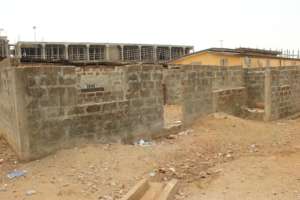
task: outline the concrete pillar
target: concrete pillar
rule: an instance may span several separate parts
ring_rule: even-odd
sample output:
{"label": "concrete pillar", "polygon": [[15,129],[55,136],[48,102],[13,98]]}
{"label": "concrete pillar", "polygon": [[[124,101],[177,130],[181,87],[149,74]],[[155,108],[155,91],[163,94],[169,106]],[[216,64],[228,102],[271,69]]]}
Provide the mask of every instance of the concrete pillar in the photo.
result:
{"label": "concrete pillar", "polygon": [[5,40],[0,40],[0,42],[1,52],[0,57],[7,57],[7,51],[6,48],[7,50],[6,46],[7,44]]}
{"label": "concrete pillar", "polygon": [[46,45],[44,43],[40,46],[42,46],[41,49],[41,58],[42,60],[46,60]]}
{"label": "concrete pillar", "polygon": [[10,57],[10,49],[8,39],[6,42],[6,47],[5,45],[6,49],[6,57]]}
{"label": "concrete pillar", "polygon": [[19,42],[15,47],[16,54],[17,58],[20,58],[18,59],[22,58],[21,44]]}
{"label": "concrete pillar", "polygon": [[265,106],[265,114],[264,119],[265,121],[269,121],[272,120],[272,83],[271,70],[270,68],[266,68],[265,71],[265,97],[264,102]]}
{"label": "concrete pillar", "polygon": [[69,60],[69,56],[68,52],[69,48],[68,50],[69,46],[68,44],[65,44],[65,52],[64,50],[65,56],[65,60]]}
{"label": "concrete pillar", "polygon": [[58,44],[57,49],[57,59],[61,60],[60,59],[60,46]]}
{"label": "concrete pillar", "polygon": [[123,49],[124,51],[124,45],[120,45],[121,57],[121,61],[124,61],[124,54]]}
{"label": "concrete pillar", "polygon": [[89,53],[89,49],[90,45],[88,43],[86,46],[86,60],[89,61],[90,59]]}
{"label": "concrete pillar", "polygon": [[170,45],[169,50],[170,53],[169,54],[169,60],[172,60],[172,47]]}
{"label": "concrete pillar", "polygon": [[187,54],[185,52],[186,49],[187,48],[183,47],[183,55]]}
{"label": "concrete pillar", "polygon": [[157,62],[157,46],[154,46],[153,49],[153,61],[154,63]]}
{"label": "concrete pillar", "polygon": [[139,61],[142,61],[142,47],[143,46],[139,45]]}
{"label": "concrete pillar", "polygon": [[105,50],[105,60],[108,61],[110,60],[110,54],[109,53],[110,49],[110,45],[106,45]]}

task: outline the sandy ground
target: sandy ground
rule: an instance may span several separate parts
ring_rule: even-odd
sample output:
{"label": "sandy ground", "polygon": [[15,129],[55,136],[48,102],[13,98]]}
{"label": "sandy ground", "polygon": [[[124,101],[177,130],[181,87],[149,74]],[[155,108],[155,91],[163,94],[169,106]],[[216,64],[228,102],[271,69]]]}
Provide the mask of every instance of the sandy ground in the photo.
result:
{"label": "sandy ground", "polygon": [[[215,114],[199,120],[192,126],[176,135],[155,141],[149,146],[110,144],[112,145],[90,144],[60,151],[43,159],[26,163],[18,163],[14,154],[7,146],[4,141],[0,139],[0,159],[4,159],[0,165],[0,200],[20,199],[41,200],[91,200],[118,199],[123,195],[139,180],[145,177],[149,177],[155,181],[166,181],[172,178],[180,179],[180,190],[175,199],[198,200],[214,200],[256,199],[300,200],[300,119],[294,120],[288,120],[266,123],[241,119],[223,114]],[[15,169],[28,171],[26,176],[11,180],[6,177],[7,173]],[[35,194],[25,194],[30,190]]]}

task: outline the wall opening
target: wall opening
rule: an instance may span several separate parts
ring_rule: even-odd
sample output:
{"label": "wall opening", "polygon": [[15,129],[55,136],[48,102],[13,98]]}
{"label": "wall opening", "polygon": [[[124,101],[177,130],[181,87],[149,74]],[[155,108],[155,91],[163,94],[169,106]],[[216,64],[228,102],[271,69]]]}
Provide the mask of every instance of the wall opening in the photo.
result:
{"label": "wall opening", "polygon": [[164,108],[164,125],[167,129],[168,128],[175,126],[181,125],[183,120],[183,113],[182,108],[183,110],[182,92],[181,71],[180,69],[166,69],[164,72],[163,88]]}

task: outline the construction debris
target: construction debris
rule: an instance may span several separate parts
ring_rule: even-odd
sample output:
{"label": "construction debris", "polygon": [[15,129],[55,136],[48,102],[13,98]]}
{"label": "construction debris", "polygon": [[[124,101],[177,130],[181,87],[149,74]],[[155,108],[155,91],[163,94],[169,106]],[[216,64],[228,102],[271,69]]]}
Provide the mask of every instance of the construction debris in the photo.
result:
{"label": "construction debris", "polygon": [[177,194],[178,186],[178,180],[174,179],[166,183],[153,182],[149,182],[147,179],[143,179],[143,180],[136,184],[121,200],[170,200],[174,199],[176,192]]}

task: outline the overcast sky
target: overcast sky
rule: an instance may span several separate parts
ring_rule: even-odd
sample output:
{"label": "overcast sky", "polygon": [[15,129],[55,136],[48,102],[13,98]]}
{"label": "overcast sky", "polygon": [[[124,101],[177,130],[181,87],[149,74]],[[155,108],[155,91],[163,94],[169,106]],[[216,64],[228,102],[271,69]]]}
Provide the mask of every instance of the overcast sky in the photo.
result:
{"label": "overcast sky", "polygon": [[196,50],[212,47],[219,47],[222,39],[225,47],[237,47],[242,46],[246,47],[300,49],[300,0],[294,0],[1,0],[0,27],[5,29],[3,33],[7,34],[11,42],[19,40],[33,40],[34,36],[32,26],[37,26],[37,40],[54,41],[111,42],[134,43],[153,43],[194,45]]}

